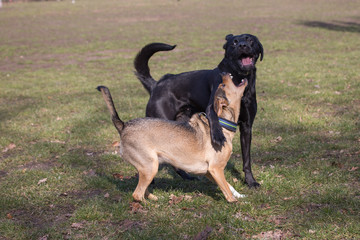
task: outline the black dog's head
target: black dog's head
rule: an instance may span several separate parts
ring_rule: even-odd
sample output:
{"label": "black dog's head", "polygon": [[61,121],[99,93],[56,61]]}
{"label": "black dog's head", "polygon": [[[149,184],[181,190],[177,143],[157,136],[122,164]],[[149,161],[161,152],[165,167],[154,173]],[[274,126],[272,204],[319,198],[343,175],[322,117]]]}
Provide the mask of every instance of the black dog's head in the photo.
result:
{"label": "black dog's head", "polygon": [[263,47],[257,37],[249,34],[235,35],[230,34],[225,37],[226,41],[223,47],[225,50],[225,58],[231,62],[232,68],[238,72],[247,72],[253,70],[257,61],[260,55],[260,62],[263,58]]}

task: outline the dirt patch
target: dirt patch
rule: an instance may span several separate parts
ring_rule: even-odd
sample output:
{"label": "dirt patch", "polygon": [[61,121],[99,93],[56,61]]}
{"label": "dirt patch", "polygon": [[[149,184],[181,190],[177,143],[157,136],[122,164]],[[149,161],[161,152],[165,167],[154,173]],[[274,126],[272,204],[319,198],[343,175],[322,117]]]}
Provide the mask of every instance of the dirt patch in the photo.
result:
{"label": "dirt patch", "polygon": [[48,228],[56,226],[60,226],[64,223],[68,221],[68,220],[72,215],[76,208],[72,205],[50,205],[39,209],[33,209],[35,208],[27,209],[18,209],[11,211],[7,214],[9,219],[10,218],[17,223],[26,227],[30,229],[34,229],[34,228],[39,230]]}
{"label": "dirt patch", "polygon": [[5,177],[7,174],[7,172],[5,171],[0,171],[0,178],[3,177]]}
{"label": "dirt patch", "polygon": [[59,167],[60,165],[61,164],[57,162],[56,159],[54,159],[44,162],[35,162],[37,161],[30,162],[20,166],[19,167],[20,170],[24,169],[31,170],[45,170],[45,171],[50,169],[54,167]]}
{"label": "dirt patch", "polygon": [[68,192],[65,194],[63,195],[65,196],[76,199],[84,199],[93,198],[98,196],[102,196],[105,194],[103,190],[97,189],[94,189],[90,190],[77,190]]}

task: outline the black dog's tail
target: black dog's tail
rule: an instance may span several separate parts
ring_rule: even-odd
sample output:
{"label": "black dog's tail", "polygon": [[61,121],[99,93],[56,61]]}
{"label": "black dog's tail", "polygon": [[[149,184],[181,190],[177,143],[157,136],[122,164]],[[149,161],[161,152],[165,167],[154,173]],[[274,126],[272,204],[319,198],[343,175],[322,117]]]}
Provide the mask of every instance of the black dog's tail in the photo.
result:
{"label": "black dog's tail", "polygon": [[101,92],[107,106],[111,114],[112,121],[115,127],[119,133],[119,135],[124,127],[124,123],[119,117],[114,105],[110,92],[108,88],[104,86],[99,86],[98,85],[97,90]]}
{"label": "black dog's tail", "polygon": [[135,73],[137,77],[141,82],[146,90],[147,90],[150,94],[152,89],[156,82],[153,78],[150,73],[150,68],[149,70],[148,62],[152,55],[159,51],[168,51],[172,50],[177,46],[175,45],[170,45],[162,43],[151,43],[142,48],[140,52],[137,55],[134,61],[134,66],[136,71]]}

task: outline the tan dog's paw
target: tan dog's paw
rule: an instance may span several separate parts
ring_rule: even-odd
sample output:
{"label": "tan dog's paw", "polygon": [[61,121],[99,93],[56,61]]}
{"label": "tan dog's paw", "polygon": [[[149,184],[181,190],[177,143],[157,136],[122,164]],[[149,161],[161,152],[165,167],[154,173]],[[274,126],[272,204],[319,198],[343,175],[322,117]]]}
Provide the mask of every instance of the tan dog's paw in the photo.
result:
{"label": "tan dog's paw", "polygon": [[232,193],[235,198],[245,198],[246,196],[246,195],[238,193],[229,183],[229,187]]}
{"label": "tan dog's paw", "polygon": [[157,201],[158,199],[158,197],[151,193],[150,193],[147,189],[145,193],[146,198],[150,199],[148,200]]}
{"label": "tan dog's paw", "polygon": [[149,194],[147,197],[149,199],[154,201],[158,201],[158,197],[150,193]]}
{"label": "tan dog's paw", "polygon": [[239,201],[233,196],[230,198],[226,200],[230,203],[235,203]]}

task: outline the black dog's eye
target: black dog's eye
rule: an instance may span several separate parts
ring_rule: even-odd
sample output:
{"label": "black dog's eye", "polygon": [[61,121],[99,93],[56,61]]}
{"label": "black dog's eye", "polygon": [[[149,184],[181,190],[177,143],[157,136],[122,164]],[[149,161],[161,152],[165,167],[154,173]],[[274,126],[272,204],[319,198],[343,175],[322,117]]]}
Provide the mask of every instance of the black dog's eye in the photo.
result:
{"label": "black dog's eye", "polygon": [[253,39],[251,37],[247,36],[245,38],[246,41],[252,44],[253,43]]}
{"label": "black dog's eye", "polygon": [[237,45],[239,41],[236,39],[233,41],[234,46],[235,45]]}

